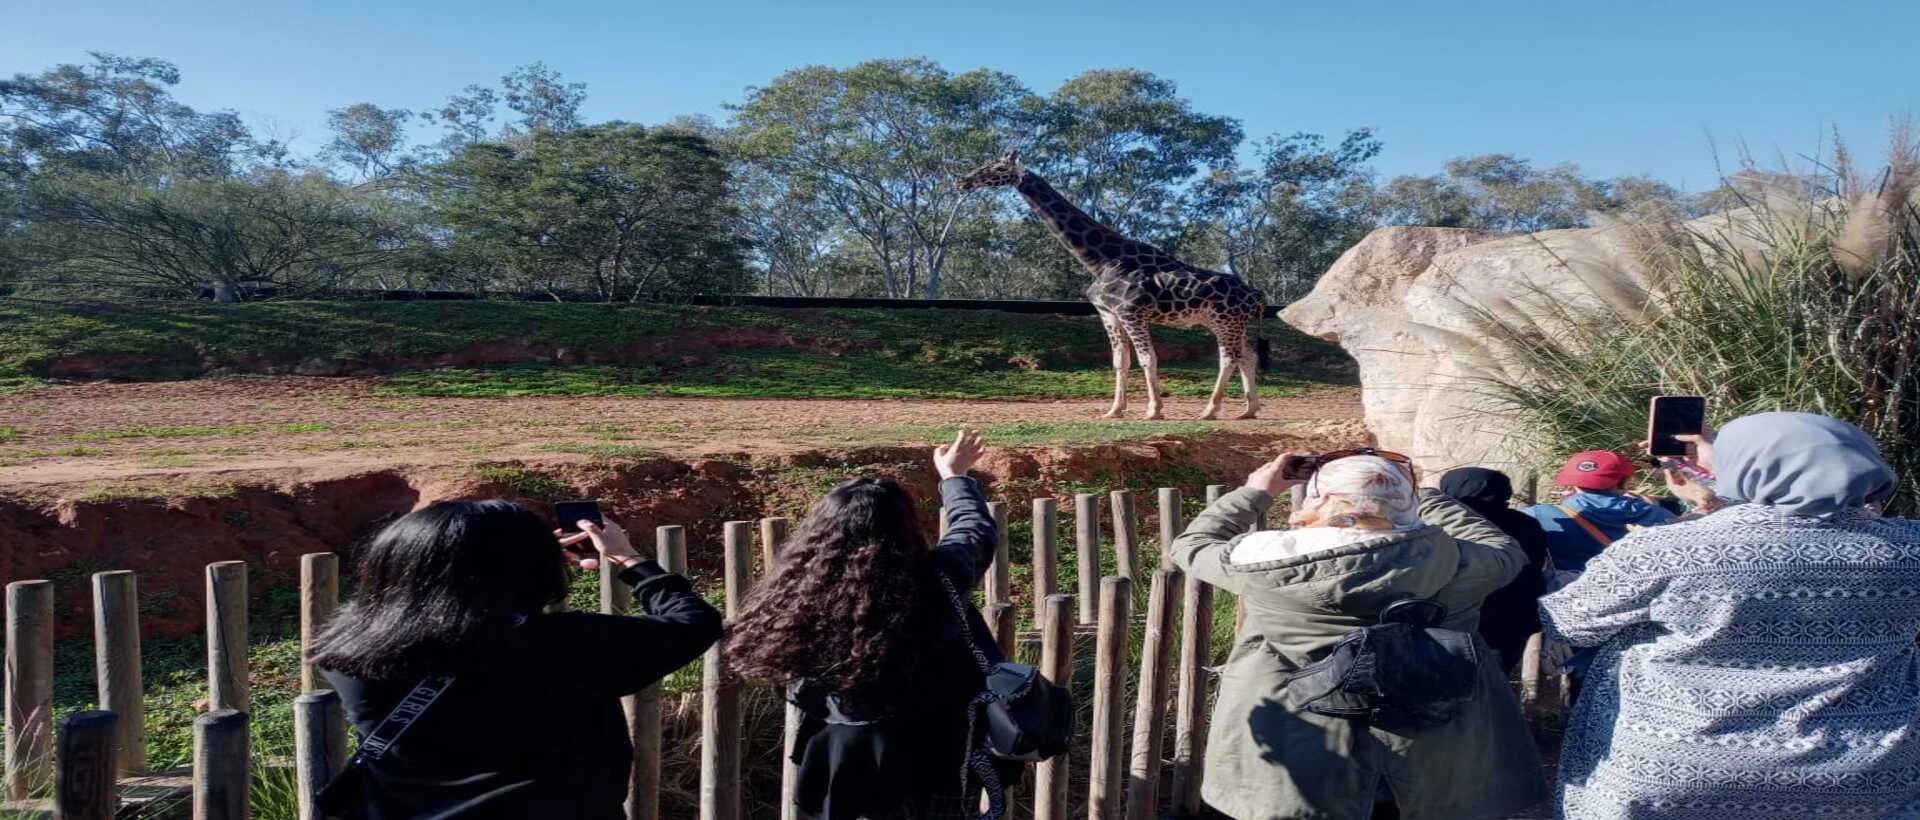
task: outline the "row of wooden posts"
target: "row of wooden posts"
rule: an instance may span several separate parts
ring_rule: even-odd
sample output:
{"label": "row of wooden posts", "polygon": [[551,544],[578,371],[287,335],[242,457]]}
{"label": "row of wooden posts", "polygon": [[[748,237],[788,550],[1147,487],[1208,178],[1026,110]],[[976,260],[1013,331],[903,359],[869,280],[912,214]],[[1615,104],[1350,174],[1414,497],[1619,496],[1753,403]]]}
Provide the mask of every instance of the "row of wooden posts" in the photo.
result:
{"label": "row of wooden posts", "polygon": [[[1100,578],[1100,496],[1080,493],[1075,500],[1077,595],[1058,593],[1057,503],[1051,497],[1033,500],[1032,598],[1043,674],[1063,686],[1070,683],[1076,625],[1093,628],[1096,641],[1090,759],[1079,765],[1063,756],[1037,764],[1031,792],[1034,820],[1066,820],[1070,765],[1090,766],[1089,820],[1146,820],[1157,815],[1163,795],[1177,816],[1198,815],[1209,705],[1213,590],[1168,565],[1163,553],[1184,527],[1180,489],[1162,488],[1157,499],[1163,560],[1152,570],[1129,756],[1124,709],[1134,582],[1142,576],[1134,495],[1124,490],[1110,494],[1117,574]],[[56,817],[109,819],[117,808],[117,778],[148,771],[135,573],[117,570],[92,576],[98,708],[52,723],[54,589],[48,580],[19,581],[6,586],[5,798],[23,802],[49,782]],[[250,770],[246,563],[228,560],[206,567],[208,711],[195,720],[191,815],[198,820],[247,817]],[[699,817],[703,820],[742,820],[741,683],[725,673],[724,645],[716,644],[705,656],[701,704]],[[304,659],[301,694],[295,704],[296,764],[303,820],[320,818],[310,797],[347,762],[348,733],[340,699]],[[634,751],[626,815],[633,820],[656,820],[661,816],[662,690],[657,684],[623,700]],[[300,609],[303,660],[316,631],[336,611],[340,600],[338,556],[321,552],[302,556]],[[1016,609],[1011,599],[1005,503],[990,504],[1001,534],[992,571],[984,583],[985,615],[1004,653],[1015,656]],[[725,615],[738,618],[754,581],[754,521],[731,521],[723,527]],[[656,555],[669,572],[687,571],[685,529],[671,525],[657,528]],[[785,518],[758,521],[763,567],[774,567],[789,527]],[[631,608],[631,594],[607,567],[600,575],[601,610],[621,614]],[[788,761],[780,801],[783,820],[793,818],[796,771]],[[1531,703],[1539,691],[1536,660],[1528,662],[1522,692]],[[785,758],[790,758],[800,716],[787,707]],[[1167,710],[1175,710],[1172,759],[1162,760]],[[1171,764],[1169,795],[1159,794],[1162,767]],[[1227,488],[1208,486],[1209,504]]]}

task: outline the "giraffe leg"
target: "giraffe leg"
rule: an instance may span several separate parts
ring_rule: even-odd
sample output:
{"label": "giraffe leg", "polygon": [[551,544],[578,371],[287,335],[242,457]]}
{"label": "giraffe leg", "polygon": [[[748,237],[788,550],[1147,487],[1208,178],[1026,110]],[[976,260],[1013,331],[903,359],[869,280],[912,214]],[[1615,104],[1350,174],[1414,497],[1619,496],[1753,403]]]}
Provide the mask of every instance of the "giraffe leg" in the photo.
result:
{"label": "giraffe leg", "polygon": [[1104,311],[1100,315],[1107,332],[1112,354],[1112,363],[1115,375],[1115,390],[1113,404],[1103,418],[1120,418],[1127,407],[1127,387],[1128,373],[1131,367],[1131,351],[1126,337],[1119,327],[1117,319]]}
{"label": "giraffe leg", "polygon": [[1252,419],[1257,417],[1260,407],[1260,400],[1257,383],[1258,360],[1250,340],[1246,338],[1243,331],[1239,359],[1239,368],[1246,401],[1246,409],[1239,419]]}
{"label": "giraffe leg", "polygon": [[1199,419],[1210,420],[1217,418],[1226,392],[1229,381],[1236,368],[1235,360],[1230,349],[1223,344],[1219,348],[1219,369],[1215,385],[1205,408]]}
{"label": "giraffe leg", "polygon": [[1132,344],[1142,367],[1149,399],[1146,419],[1160,419],[1164,417],[1162,409],[1162,393],[1157,364],[1157,353],[1153,344],[1149,325],[1137,319],[1122,319],[1121,324]]}

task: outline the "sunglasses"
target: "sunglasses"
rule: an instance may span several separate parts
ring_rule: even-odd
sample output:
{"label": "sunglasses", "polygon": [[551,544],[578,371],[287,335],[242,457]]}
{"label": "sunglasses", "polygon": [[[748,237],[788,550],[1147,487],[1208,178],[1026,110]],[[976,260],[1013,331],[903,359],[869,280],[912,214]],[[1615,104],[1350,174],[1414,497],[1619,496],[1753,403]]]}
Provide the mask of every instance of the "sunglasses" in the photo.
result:
{"label": "sunglasses", "polygon": [[1410,457],[1400,453],[1367,447],[1362,447],[1332,451],[1305,457],[1289,466],[1286,477],[1294,479],[1306,479],[1330,462],[1345,458],[1360,456],[1371,456],[1380,458],[1396,465],[1411,479],[1414,474],[1414,464]]}

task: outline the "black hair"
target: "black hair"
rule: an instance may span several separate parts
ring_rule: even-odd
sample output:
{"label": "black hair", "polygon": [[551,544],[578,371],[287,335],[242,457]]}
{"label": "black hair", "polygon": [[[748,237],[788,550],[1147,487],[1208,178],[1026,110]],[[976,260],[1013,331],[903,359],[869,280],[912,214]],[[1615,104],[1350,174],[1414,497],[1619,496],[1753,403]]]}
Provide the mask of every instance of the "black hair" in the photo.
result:
{"label": "black hair", "polygon": [[521,617],[537,613],[566,595],[567,573],[562,550],[549,522],[526,508],[504,500],[438,502],[404,516],[386,527],[357,557],[356,585],[351,602],[316,637],[310,661],[323,668],[370,681],[449,673],[488,655],[480,649],[505,637]]}

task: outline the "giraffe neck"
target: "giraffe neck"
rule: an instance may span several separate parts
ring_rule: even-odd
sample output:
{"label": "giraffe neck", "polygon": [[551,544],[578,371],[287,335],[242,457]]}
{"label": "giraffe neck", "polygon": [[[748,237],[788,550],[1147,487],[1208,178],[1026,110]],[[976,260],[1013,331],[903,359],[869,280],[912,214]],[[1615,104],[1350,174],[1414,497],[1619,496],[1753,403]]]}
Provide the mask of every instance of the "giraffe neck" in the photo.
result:
{"label": "giraffe neck", "polygon": [[1098,222],[1064,197],[1038,174],[1027,171],[1016,188],[1063,245],[1085,267],[1096,269],[1105,263],[1117,261],[1130,251],[1137,254],[1143,245]]}

